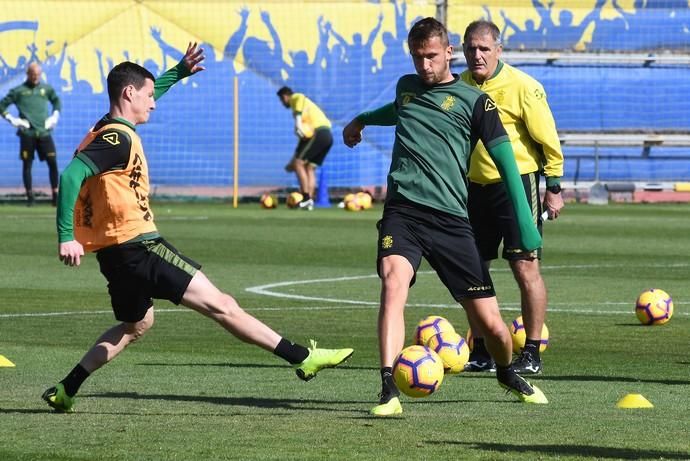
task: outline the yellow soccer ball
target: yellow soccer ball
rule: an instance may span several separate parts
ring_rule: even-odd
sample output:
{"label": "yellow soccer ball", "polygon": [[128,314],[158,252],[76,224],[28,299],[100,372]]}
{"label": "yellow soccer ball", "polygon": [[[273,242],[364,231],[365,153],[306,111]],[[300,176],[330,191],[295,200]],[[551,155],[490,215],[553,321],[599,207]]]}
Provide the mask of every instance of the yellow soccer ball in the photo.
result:
{"label": "yellow soccer ball", "polygon": [[288,208],[297,208],[299,204],[303,199],[303,195],[301,193],[297,192],[293,192],[288,195],[286,200],[286,204]]}
{"label": "yellow soccer ball", "polygon": [[472,351],[474,346],[474,340],[471,328],[468,328],[466,335],[466,341],[470,351]]}
{"label": "yellow soccer ball", "polygon": [[430,338],[435,335],[442,332],[451,332],[456,333],[451,323],[446,319],[439,316],[432,315],[426,317],[419,321],[415,330],[415,344],[426,346]]}
{"label": "yellow soccer ball", "polygon": [[271,194],[266,193],[261,196],[260,200],[260,204],[262,208],[268,209],[272,209],[276,208],[278,204],[278,200],[276,196],[272,194]]}
{"label": "yellow soccer ball", "polygon": [[[517,354],[521,353],[524,348],[526,340],[526,334],[522,316],[519,316],[510,324],[509,329],[511,334],[513,346],[513,352]],[[541,353],[546,349],[549,343],[549,331],[545,323],[542,329],[540,348],[539,349]]]}
{"label": "yellow soccer ball", "polygon": [[429,348],[435,352],[441,357],[446,375],[460,373],[463,369],[469,358],[469,348],[465,340],[458,334],[454,332],[449,332],[445,331],[435,335],[430,338],[427,344]]}
{"label": "yellow soccer ball", "polygon": [[373,205],[373,198],[367,191],[362,191],[355,194],[356,195],[356,199],[362,209],[365,210],[371,209]]}
{"label": "yellow soccer ball", "polygon": [[344,208],[347,211],[361,211],[362,207],[360,203],[356,194],[350,193],[345,196],[343,200]]}
{"label": "yellow soccer ball", "polygon": [[638,319],[643,325],[661,325],[667,323],[672,317],[674,308],[673,301],[668,293],[659,289],[650,289],[641,293],[636,300],[635,312]]}
{"label": "yellow soccer ball", "polygon": [[394,362],[393,371],[393,379],[398,389],[405,394],[411,397],[417,398],[429,396],[439,388],[444,378],[444,369],[442,359],[433,350],[424,346],[414,345],[403,349]]}

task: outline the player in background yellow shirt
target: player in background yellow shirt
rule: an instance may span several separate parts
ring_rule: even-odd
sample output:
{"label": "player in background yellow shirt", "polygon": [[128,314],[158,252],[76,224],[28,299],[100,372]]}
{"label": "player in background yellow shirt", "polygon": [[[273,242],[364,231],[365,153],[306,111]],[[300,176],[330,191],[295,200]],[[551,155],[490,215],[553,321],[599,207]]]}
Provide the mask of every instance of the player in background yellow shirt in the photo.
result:
{"label": "player in background yellow shirt", "polygon": [[284,106],[292,111],[295,124],[294,130],[299,140],[294,155],[286,166],[286,171],[295,171],[300,185],[300,191],[304,198],[299,204],[299,208],[311,211],[314,205],[314,197],[316,186],[315,169],[322,164],[333,143],[331,128],[331,122],[317,105],[302,93],[294,93],[290,87],[283,87],[278,90],[277,95]]}
{"label": "player in background yellow shirt", "polygon": [[[541,84],[525,73],[501,61],[502,46],[498,27],[490,21],[480,20],[471,23],[465,30],[463,48],[468,69],[460,75],[466,83],[487,93],[498,106],[500,118],[509,136],[534,219],[541,234],[543,209],[548,215],[548,219],[557,219],[563,207],[560,180],[563,174],[563,156],[554,120]],[[469,215],[483,259],[488,263],[498,257],[498,246],[503,242],[503,258],[508,260],[521,292],[521,310],[527,338],[525,348],[512,365],[520,374],[541,373],[542,366],[539,350],[547,306],[547,292],[540,270],[541,249],[530,252],[520,250],[518,229],[504,185],[494,163],[483,145],[479,141],[472,154],[469,174]],[[474,349],[466,367],[466,371],[488,371],[494,369],[493,360],[484,346],[481,332],[470,322],[474,338]],[[543,204],[539,197],[539,181],[541,174],[546,178],[546,188]]]}

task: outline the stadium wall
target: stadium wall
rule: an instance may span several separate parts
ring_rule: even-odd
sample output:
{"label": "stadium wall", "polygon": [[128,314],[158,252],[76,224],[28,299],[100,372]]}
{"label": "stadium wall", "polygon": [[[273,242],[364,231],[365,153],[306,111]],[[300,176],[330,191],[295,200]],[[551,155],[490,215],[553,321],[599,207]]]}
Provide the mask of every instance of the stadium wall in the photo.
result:
{"label": "stadium wall", "polygon": [[[436,15],[436,1],[242,1],[80,0],[15,2],[2,0],[0,4],[0,94],[22,82],[27,61],[41,61],[47,82],[54,86],[63,100],[63,112],[55,134],[59,166],[64,167],[87,129],[108,110],[103,81],[110,67],[126,58],[144,65],[156,75],[179,61],[189,39],[202,43],[207,52],[206,71],[176,86],[160,100],[149,124],[140,127],[151,168],[152,184],[162,188],[230,188],[233,176],[233,142],[239,136],[239,186],[247,190],[295,187],[294,175],[283,170],[296,145],[290,113],[281,106],[274,92],[284,84],[306,94],[323,108],[333,123],[336,142],[323,167],[328,186],[347,188],[385,184],[393,129],[368,127],[365,142],[354,151],[337,142],[343,125],[359,112],[391,101],[398,76],[413,71],[404,43],[409,26],[419,17]],[[459,46],[461,33],[469,21],[482,17],[494,20],[502,29],[507,50],[571,50],[587,53],[639,51],[689,53],[688,2],[653,0],[608,2],[555,0],[547,5],[535,0],[510,0],[502,2],[448,1],[447,20],[453,43]],[[659,66],[557,66],[544,64],[521,67],[544,83],[560,130],[690,130],[688,91],[690,69]],[[18,141],[9,123],[0,125],[0,188],[21,187],[21,167],[18,157]],[[628,162],[626,168],[612,165],[610,174],[640,176],[648,174],[649,163]],[[35,185],[47,185],[47,170],[37,163],[34,169]],[[667,171],[676,180],[690,180],[690,169],[673,167]],[[233,80],[238,79],[239,112],[233,113]],[[235,116],[239,123],[238,134],[233,129]],[[566,163],[566,176],[575,174]]]}

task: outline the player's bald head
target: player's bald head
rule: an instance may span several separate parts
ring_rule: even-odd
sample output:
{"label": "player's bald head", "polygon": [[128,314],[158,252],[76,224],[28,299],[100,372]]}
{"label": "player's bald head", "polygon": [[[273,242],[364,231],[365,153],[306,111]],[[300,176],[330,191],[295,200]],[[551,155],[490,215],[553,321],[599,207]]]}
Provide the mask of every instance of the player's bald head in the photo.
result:
{"label": "player's bald head", "polygon": [[31,83],[35,85],[39,83],[41,78],[42,70],[41,65],[35,62],[31,62],[27,67],[26,73],[27,75],[27,80]]}

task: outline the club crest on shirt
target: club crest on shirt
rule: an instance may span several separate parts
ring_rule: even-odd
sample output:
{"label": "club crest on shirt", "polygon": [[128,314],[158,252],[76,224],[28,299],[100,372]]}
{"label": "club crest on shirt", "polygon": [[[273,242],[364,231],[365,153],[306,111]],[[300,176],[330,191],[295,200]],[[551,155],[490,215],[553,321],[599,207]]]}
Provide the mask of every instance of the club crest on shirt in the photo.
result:
{"label": "club crest on shirt", "polygon": [[441,108],[446,111],[448,111],[453,107],[455,103],[455,99],[454,97],[449,95],[445,99],[441,105]]}
{"label": "club crest on shirt", "polygon": [[487,98],[485,102],[485,106],[484,108],[486,112],[491,111],[496,109],[497,107],[495,103],[492,99],[488,98]]}
{"label": "club crest on shirt", "polygon": [[120,143],[118,133],[114,132],[109,132],[111,133],[107,133],[102,136],[103,140],[104,140],[112,145],[119,145]]}
{"label": "club crest on shirt", "polygon": [[388,249],[392,248],[393,244],[393,237],[390,235],[385,235],[381,240],[381,248],[384,249]]}
{"label": "club crest on shirt", "polygon": [[416,97],[416,93],[408,92],[402,92],[400,96],[401,96],[401,101],[402,105],[404,105],[408,103],[413,99]]}
{"label": "club crest on shirt", "polygon": [[505,90],[501,90],[503,89],[499,90],[493,95],[493,98],[498,105],[502,104],[505,99]]}

